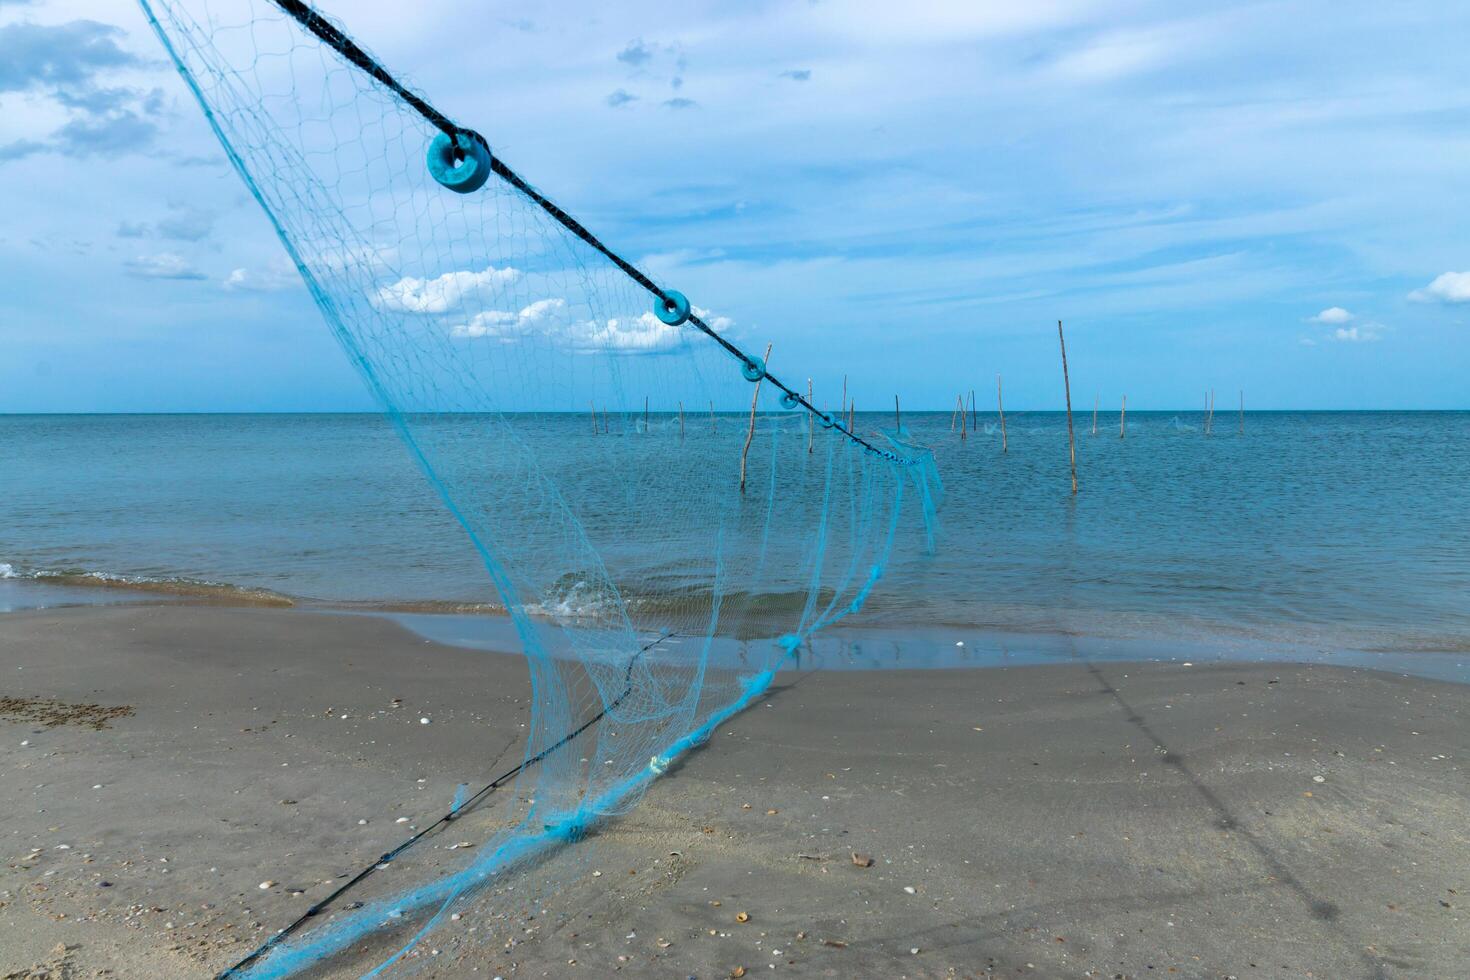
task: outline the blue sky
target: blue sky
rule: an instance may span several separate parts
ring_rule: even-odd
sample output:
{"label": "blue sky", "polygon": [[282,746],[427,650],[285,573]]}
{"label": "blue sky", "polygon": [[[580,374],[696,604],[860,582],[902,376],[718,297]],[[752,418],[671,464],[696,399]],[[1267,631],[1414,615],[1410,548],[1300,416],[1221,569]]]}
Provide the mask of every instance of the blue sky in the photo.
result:
{"label": "blue sky", "polygon": [[[1054,321],[1066,320],[1075,400],[1150,409],[1197,408],[1207,387],[1258,408],[1470,407],[1470,57],[1470,5],[1447,3],[1351,4],[1291,1],[1205,4],[1069,0],[899,4],[871,2],[488,3],[434,0],[405,20],[402,3],[322,4],[344,18],[355,35],[450,114],[484,132],[500,155],[617,247],[707,307],[734,318],[752,346],[769,341],[795,373],[847,374],[860,403],[948,408],[958,390],[980,389],[982,408],[1003,372],[1009,408],[1061,406]],[[366,409],[371,404],[283,261],[271,231],[235,176],[135,7],[114,2],[5,2],[0,22],[0,411]]]}

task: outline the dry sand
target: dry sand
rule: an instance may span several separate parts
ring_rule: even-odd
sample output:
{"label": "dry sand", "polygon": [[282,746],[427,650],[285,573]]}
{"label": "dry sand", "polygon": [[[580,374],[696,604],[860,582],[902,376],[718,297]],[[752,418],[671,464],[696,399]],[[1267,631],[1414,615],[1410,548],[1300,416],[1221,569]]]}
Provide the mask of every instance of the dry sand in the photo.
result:
{"label": "dry sand", "polygon": [[[595,834],[587,865],[544,922],[481,924],[496,937],[474,963],[416,958],[420,976],[731,976],[914,977],[1463,977],[1470,973],[1469,687],[1324,666],[1081,664],[983,670],[783,675],[774,691],[654,785],[639,809]],[[26,612],[0,618],[0,978],[206,977],[243,955],[338,881],[404,837],[406,824],[441,814],[460,781],[478,785],[520,759],[527,713],[525,672],[517,658],[434,645],[383,619],[281,610],[150,605]],[[344,964],[331,975],[356,976],[372,962]],[[872,867],[855,866],[852,851],[873,856]]]}

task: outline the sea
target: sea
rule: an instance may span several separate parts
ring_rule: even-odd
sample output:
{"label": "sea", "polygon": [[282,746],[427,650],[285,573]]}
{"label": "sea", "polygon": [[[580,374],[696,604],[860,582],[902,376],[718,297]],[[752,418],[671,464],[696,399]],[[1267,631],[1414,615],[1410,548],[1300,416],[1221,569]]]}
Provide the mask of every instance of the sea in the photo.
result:
{"label": "sea", "polygon": [[[836,666],[952,666],[971,657],[1023,662],[1078,655],[1135,658],[1337,659],[1470,679],[1470,412],[1163,412],[1074,416],[1078,491],[1072,494],[1065,412],[1006,412],[1004,444],[998,414],[977,412],[962,427],[952,412],[904,414],[911,438],[933,449],[946,490],[934,552],[902,547],[867,607],[818,657]],[[370,414],[0,415],[0,612],[87,603],[223,600],[391,615],[429,636],[472,645],[514,644],[514,637],[494,615],[496,596],[474,552],[383,417]],[[538,422],[584,432],[588,419],[570,414]],[[587,452],[588,439],[567,438],[567,452]],[[889,421],[858,416],[858,428]]]}

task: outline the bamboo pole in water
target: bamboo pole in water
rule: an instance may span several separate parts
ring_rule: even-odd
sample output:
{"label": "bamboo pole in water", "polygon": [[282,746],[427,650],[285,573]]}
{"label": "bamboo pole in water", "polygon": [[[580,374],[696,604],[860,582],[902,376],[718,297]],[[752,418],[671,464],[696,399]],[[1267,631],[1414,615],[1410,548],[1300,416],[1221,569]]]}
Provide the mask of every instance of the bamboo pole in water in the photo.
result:
{"label": "bamboo pole in water", "polygon": [[1122,397],[1122,406],[1120,414],[1120,439],[1126,438],[1126,393]]}
{"label": "bamboo pole in water", "polygon": [[951,432],[955,431],[957,427],[957,422],[959,414],[962,410],[961,406],[957,403],[956,407],[952,410],[951,425]]}
{"label": "bamboo pole in water", "polygon": [[649,426],[649,400],[648,396],[645,396],[644,428],[645,435],[650,431]]}
{"label": "bamboo pole in water", "polygon": [[[808,446],[808,454],[814,453],[814,431],[815,425],[813,412],[807,413],[809,431]],[[807,403],[813,404],[813,387],[812,380],[809,376],[808,381]]]}
{"label": "bamboo pole in water", "polygon": [[1095,437],[1097,434],[1097,426],[1098,408],[1101,396],[1095,395],[1095,401],[1094,410],[1092,418],[1092,424],[1091,435]]}
{"label": "bamboo pole in water", "polygon": [[591,414],[593,433],[598,434],[598,426],[595,406],[594,402],[589,401],[589,407]]}
{"label": "bamboo pole in water", "polygon": [[1002,392],[1002,382],[1001,375],[997,374],[997,397],[1001,428],[1003,453],[1008,452],[1008,447]]}
{"label": "bamboo pole in water", "polygon": [[899,396],[895,393],[895,413],[896,427],[899,433],[901,433],[901,417],[899,403]]}
{"label": "bamboo pole in water", "polygon": [[1073,427],[1072,410],[1070,399],[1070,389],[1065,348],[1065,344],[1061,319],[1058,323],[1059,340],[1064,378],[1064,387],[1066,402],[1072,494],[1077,494],[1076,460],[1075,455],[1075,440]]}
{"label": "bamboo pole in water", "polygon": [[[740,492],[744,493],[746,482],[747,460],[748,452],[754,437],[759,394],[761,385],[764,377],[756,381],[754,388],[747,435],[741,454],[740,477]],[[772,345],[768,343],[765,353],[763,363],[768,364]]]}
{"label": "bamboo pole in water", "polygon": [[964,398],[963,393],[957,397],[957,402],[959,415],[961,440],[964,441],[967,439],[967,428],[968,418],[965,411]]}
{"label": "bamboo pole in water", "polygon": [[971,427],[972,431],[978,432],[978,426],[976,408],[976,394],[974,389],[971,389],[970,395]]}

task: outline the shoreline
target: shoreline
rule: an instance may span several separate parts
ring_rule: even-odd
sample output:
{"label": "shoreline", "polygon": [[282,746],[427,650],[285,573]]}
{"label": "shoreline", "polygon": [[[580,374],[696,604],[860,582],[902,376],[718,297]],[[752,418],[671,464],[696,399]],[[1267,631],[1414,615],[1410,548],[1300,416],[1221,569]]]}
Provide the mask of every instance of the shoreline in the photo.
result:
{"label": "shoreline", "polygon": [[[1333,646],[1302,640],[1294,642],[1223,632],[1185,639],[1169,635],[1110,636],[1059,628],[1018,629],[1014,627],[933,623],[916,627],[896,624],[892,615],[878,615],[859,627],[843,623],[822,631],[803,648],[799,669],[837,670],[958,669],[1031,666],[1091,660],[1107,662],[1317,664],[1371,669],[1457,683],[1470,683],[1470,650],[1445,646],[1386,648]],[[519,656],[519,638],[506,611],[500,605],[442,600],[402,601],[322,600],[211,582],[157,581],[143,588],[122,577],[81,574],[0,577],[0,618],[19,612],[132,605],[275,609],[304,614],[378,617],[404,627],[429,642]],[[742,643],[726,636],[715,636],[711,655],[715,661],[739,661]]]}
{"label": "shoreline", "polygon": [[[795,671],[652,786],[641,804],[568,850],[584,861],[536,921],[507,921],[479,904],[463,911],[496,941],[478,945],[447,925],[432,936],[441,960],[415,959],[424,976],[504,975],[728,975],[736,967],[820,976],[1095,975],[1265,976],[1288,972],[1340,977],[1451,975],[1470,955],[1470,928],[1460,897],[1470,893],[1470,838],[1459,817],[1470,803],[1461,759],[1470,757],[1470,691],[1460,685],[1323,665],[1075,662],[962,670]],[[529,694],[520,658],[431,642],[382,617],[181,604],[47,609],[0,616],[0,696],[115,713],[58,720],[0,717],[0,782],[19,804],[5,828],[0,893],[0,975],[62,960],[79,975],[106,968],[122,976],[193,977],[227,966],[425,818],[444,812],[460,782],[474,785],[520,761]],[[359,976],[366,964],[342,962],[322,976]],[[873,854],[874,867],[855,868],[847,852]]]}

